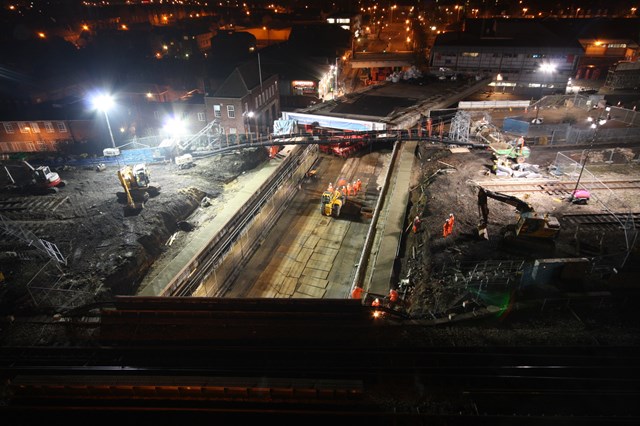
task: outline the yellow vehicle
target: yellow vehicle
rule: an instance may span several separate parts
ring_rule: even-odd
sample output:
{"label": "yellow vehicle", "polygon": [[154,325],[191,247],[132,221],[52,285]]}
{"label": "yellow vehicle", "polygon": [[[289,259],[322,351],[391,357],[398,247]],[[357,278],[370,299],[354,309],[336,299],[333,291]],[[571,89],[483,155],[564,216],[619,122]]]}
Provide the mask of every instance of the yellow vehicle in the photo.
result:
{"label": "yellow vehicle", "polygon": [[150,181],[150,174],[145,164],[137,164],[133,166],[126,166],[117,171],[119,180],[124,190],[124,193],[117,193],[119,200],[126,201],[125,214],[135,214],[139,212],[143,209],[146,202],[151,197],[158,195],[160,191],[159,187],[149,185]]}
{"label": "yellow vehicle", "polygon": [[336,189],[332,191],[326,191],[322,194],[321,199],[321,213],[326,216],[338,217],[343,206],[346,201],[345,196],[340,190]]}
{"label": "yellow vehicle", "polygon": [[478,233],[480,237],[488,239],[487,225],[488,221],[489,211],[486,198],[491,198],[506,203],[515,207],[517,211],[517,222],[506,226],[505,238],[517,240],[530,239],[541,241],[554,241],[560,230],[560,224],[556,217],[546,214],[542,214],[536,213],[530,204],[514,196],[479,188],[478,197],[478,207],[482,218],[478,228]]}

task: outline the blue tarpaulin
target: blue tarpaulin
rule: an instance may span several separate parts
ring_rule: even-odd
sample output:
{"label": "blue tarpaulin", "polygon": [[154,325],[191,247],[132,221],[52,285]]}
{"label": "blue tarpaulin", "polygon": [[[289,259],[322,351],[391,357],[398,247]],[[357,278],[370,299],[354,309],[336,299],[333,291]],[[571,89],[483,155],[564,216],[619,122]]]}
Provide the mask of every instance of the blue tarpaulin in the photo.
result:
{"label": "blue tarpaulin", "polygon": [[505,118],[503,122],[503,131],[511,133],[523,135],[527,135],[529,128],[529,124],[527,121],[512,119],[514,118]]}

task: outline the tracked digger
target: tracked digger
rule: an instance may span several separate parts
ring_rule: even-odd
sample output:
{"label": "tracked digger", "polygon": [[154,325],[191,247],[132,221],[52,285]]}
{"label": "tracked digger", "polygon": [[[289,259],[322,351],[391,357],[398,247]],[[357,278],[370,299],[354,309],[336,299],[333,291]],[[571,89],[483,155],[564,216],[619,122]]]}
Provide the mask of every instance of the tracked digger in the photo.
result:
{"label": "tracked digger", "polygon": [[514,196],[488,190],[480,187],[478,191],[478,207],[481,218],[478,228],[478,234],[480,238],[489,239],[487,228],[489,213],[488,204],[487,202],[488,198],[514,206],[517,212],[517,220],[515,224],[509,224],[506,226],[504,238],[513,241],[524,241],[553,242],[560,230],[560,226],[559,221],[555,217],[548,214],[542,214],[535,212],[533,207],[528,203]]}
{"label": "tracked digger", "polygon": [[140,163],[133,166],[128,165],[123,167],[117,172],[119,180],[124,190],[124,193],[117,193],[119,201],[127,202],[123,210],[127,216],[136,214],[140,212],[150,197],[158,196],[161,187],[150,185],[150,174],[145,164]]}

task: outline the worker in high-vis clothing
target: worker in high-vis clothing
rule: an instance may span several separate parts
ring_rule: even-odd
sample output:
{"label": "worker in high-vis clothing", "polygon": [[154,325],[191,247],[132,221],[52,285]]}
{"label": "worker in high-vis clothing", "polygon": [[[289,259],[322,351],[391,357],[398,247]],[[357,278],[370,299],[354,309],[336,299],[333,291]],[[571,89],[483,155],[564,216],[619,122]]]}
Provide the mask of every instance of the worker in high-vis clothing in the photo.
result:
{"label": "worker in high-vis clothing", "polygon": [[388,305],[389,307],[393,307],[398,303],[399,299],[399,295],[398,291],[392,288],[391,288],[389,292],[388,299]]}
{"label": "worker in high-vis clothing", "polygon": [[453,213],[450,213],[449,217],[445,220],[445,222],[443,226],[443,238],[445,238],[451,234],[452,233],[455,220]]}
{"label": "worker in high-vis clothing", "polygon": [[354,182],[354,186],[356,193],[360,192],[362,183],[360,179],[357,179],[355,183]]}
{"label": "worker in high-vis clothing", "polygon": [[332,192],[334,191],[334,188],[332,183],[330,182],[327,188],[327,191]]}
{"label": "worker in high-vis clothing", "polygon": [[421,228],[421,220],[419,216],[415,216],[415,217],[412,224],[412,232],[415,234],[419,232]]}
{"label": "worker in high-vis clothing", "polygon": [[363,290],[362,287],[361,287],[355,286],[357,287],[354,287],[351,293],[351,298],[354,299],[361,299],[362,297]]}

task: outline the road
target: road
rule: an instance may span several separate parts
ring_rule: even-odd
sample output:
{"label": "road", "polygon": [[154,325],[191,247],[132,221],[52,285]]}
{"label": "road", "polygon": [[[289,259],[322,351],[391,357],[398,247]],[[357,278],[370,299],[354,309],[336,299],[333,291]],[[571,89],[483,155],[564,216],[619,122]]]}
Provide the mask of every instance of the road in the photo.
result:
{"label": "road", "polygon": [[[242,272],[231,286],[225,297],[276,298],[343,298],[348,297],[370,220],[366,215],[361,214],[361,207],[374,207],[379,187],[378,177],[383,175],[382,170],[386,166],[390,153],[386,151],[376,151],[345,159],[322,154],[315,168],[316,174],[301,184],[299,191],[257,251],[247,260]],[[357,196],[349,197],[338,218],[323,216],[320,211],[320,196],[329,183],[337,184],[341,180],[352,182],[359,178],[363,182],[362,190]]]}

